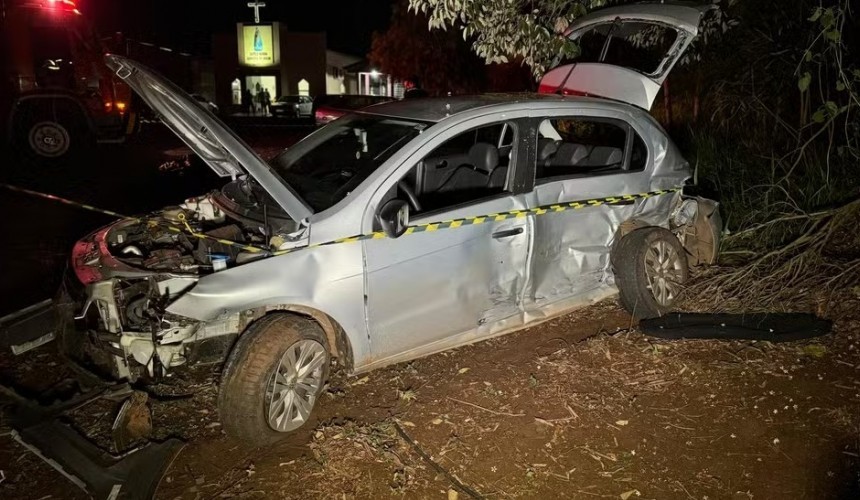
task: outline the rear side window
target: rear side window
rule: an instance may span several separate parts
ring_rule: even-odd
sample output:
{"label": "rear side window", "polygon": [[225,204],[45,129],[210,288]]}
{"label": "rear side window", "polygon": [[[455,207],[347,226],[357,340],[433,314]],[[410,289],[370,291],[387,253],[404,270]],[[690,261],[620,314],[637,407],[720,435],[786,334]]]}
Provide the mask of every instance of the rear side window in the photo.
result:
{"label": "rear side window", "polygon": [[579,39],[581,53],[574,61],[579,62],[599,62],[626,67],[650,75],[657,73],[662,62],[678,38],[678,32],[673,28],[658,24],[637,22],[626,22],[622,23],[607,23],[596,26],[582,35]]}
{"label": "rear side window", "polygon": [[648,151],[644,142],[628,124],[622,121],[579,117],[544,119],[539,125],[538,134],[536,179],[579,176],[581,177],[643,170],[647,164]]}

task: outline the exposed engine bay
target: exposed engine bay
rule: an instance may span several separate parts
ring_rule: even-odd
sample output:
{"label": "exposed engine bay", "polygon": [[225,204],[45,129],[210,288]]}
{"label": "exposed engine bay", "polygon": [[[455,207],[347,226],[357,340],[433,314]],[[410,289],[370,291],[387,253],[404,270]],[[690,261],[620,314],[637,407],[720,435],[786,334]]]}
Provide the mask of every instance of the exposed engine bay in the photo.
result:
{"label": "exposed engine bay", "polygon": [[221,361],[240,330],[238,317],[203,325],[187,318],[175,317],[164,311],[167,305],[195,285],[199,277],[269,256],[274,251],[302,244],[304,231],[252,181],[240,179],[229,183],[221,190],[197,197],[138,219],[125,219],[99,230],[78,242],[73,249],[72,262],[77,280],[86,287],[80,294],[69,293],[70,305],[79,323],[76,329],[89,336],[89,342],[67,342],[66,346],[74,356],[97,366],[114,378],[134,380],[145,372],[157,378],[169,368],[185,364],[191,356],[196,361]]}
{"label": "exposed engine bay", "polygon": [[[265,255],[267,249],[274,250],[283,245],[283,235],[295,232],[297,225],[252,182],[237,181],[227,184],[223,190],[187,200],[179,206],[168,207],[142,221],[130,221],[118,224],[105,235],[105,242],[111,255],[123,264],[151,271],[178,273],[204,274],[218,270],[223,266],[239,264]],[[244,250],[243,246],[261,248],[262,252]]]}

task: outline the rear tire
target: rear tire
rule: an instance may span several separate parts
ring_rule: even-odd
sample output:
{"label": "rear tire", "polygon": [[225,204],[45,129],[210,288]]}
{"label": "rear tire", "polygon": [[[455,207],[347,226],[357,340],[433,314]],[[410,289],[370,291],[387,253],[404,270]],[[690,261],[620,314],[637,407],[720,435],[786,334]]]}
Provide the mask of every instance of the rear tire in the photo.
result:
{"label": "rear tire", "polygon": [[613,252],[611,258],[622,307],[638,320],[662,316],[670,311],[677,301],[689,276],[689,272],[686,252],[678,239],[668,230],[657,227],[648,227],[631,232],[622,238]]}
{"label": "rear tire", "polygon": [[240,337],[227,360],[222,376],[218,401],[220,418],[227,434],[250,446],[263,446],[281,439],[307,422],[328,378],[330,357],[324,332],[317,323],[299,316],[275,312],[254,322]]}

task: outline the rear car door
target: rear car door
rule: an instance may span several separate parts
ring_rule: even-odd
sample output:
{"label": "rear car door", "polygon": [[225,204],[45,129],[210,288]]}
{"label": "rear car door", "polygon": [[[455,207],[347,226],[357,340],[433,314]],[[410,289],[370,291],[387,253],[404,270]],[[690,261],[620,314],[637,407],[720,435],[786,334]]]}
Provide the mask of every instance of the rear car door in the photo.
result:
{"label": "rear car door", "polygon": [[[580,112],[554,111],[533,115],[533,125],[537,128],[536,149],[535,187],[529,201],[532,208],[648,191],[652,157],[637,125],[626,115],[617,111],[592,108]],[[601,298],[614,292],[609,279],[611,275],[609,253],[616,232],[621,223],[633,217],[642,203],[632,201],[628,204],[595,206],[586,202],[582,208],[570,208],[556,212],[551,210],[534,218],[534,239],[526,291],[526,308],[551,314],[567,308],[564,300],[573,299]]]}
{"label": "rear car door", "polygon": [[[411,210],[409,223],[413,231],[396,238],[372,239],[363,241],[366,258],[367,315],[373,353],[377,360],[404,359],[440,350],[494,330],[511,318],[519,321],[530,240],[530,224],[525,212],[527,204],[524,194],[517,189],[517,175],[522,175],[524,153],[517,129],[522,126],[514,120],[475,126],[464,132],[448,134],[440,145],[426,148],[411,168],[401,170],[395,187],[379,194],[379,205],[393,197],[407,199],[403,188],[413,190],[421,208]],[[502,158],[498,152],[499,133],[511,126],[514,137],[509,156]],[[438,168],[434,160],[441,157],[459,164]],[[520,214],[499,215],[511,211],[524,211]]]}

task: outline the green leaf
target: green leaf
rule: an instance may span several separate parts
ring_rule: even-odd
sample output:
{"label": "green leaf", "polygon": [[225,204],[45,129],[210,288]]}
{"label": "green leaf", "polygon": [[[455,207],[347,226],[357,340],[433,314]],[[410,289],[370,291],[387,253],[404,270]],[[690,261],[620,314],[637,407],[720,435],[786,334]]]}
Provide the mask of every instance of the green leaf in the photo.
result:
{"label": "green leaf", "polygon": [[819,20],[823,28],[827,29],[831,28],[834,24],[835,20],[832,8],[826,8],[823,12]]}
{"label": "green leaf", "polygon": [[801,92],[807,91],[811,82],[812,77],[810,72],[805,72],[798,81],[798,87]]}
{"label": "green leaf", "polygon": [[813,12],[812,16],[808,19],[809,21],[813,22],[817,21],[820,17],[823,9],[821,7],[817,7]]}
{"label": "green leaf", "polygon": [[841,80],[838,80],[836,84],[836,90],[839,91],[843,91],[847,88],[846,87],[845,83]]}
{"label": "green leaf", "polygon": [[841,38],[841,33],[839,30],[834,28],[834,29],[826,31],[824,34],[825,38],[829,40],[834,42],[838,42]]}
{"label": "green leaf", "polygon": [[824,107],[827,112],[830,116],[835,116],[838,112],[839,109],[836,103],[832,101],[829,101],[825,102]]}
{"label": "green leaf", "polygon": [[825,120],[825,113],[824,109],[818,109],[812,116],[812,120],[816,123],[823,123]]}
{"label": "green leaf", "polygon": [[813,55],[811,51],[810,50],[806,50],[804,56],[805,63],[806,62],[811,62],[813,58]]}

